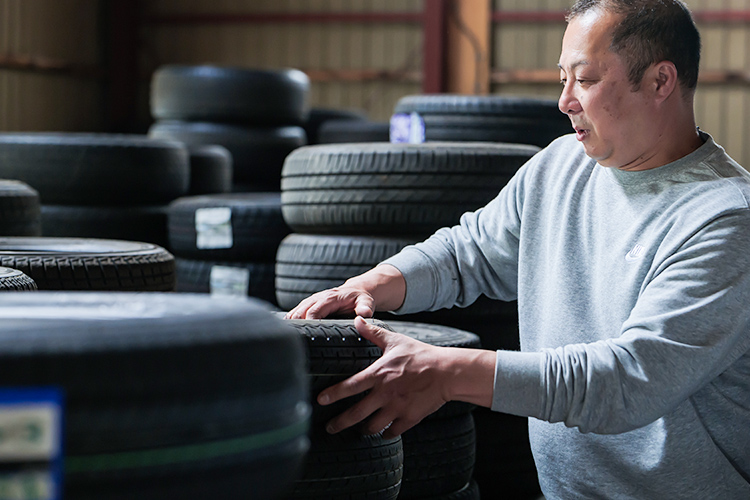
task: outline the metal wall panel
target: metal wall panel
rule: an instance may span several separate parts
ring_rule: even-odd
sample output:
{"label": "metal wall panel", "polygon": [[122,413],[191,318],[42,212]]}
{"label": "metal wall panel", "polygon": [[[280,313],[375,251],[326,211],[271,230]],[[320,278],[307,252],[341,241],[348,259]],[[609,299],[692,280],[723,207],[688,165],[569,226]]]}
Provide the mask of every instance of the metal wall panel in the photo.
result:
{"label": "metal wall panel", "polygon": [[[696,95],[696,117],[698,125],[713,136],[743,166],[750,169],[750,84],[746,81],[734,84],[701,82]],[[518,23],[497,23],[493,30],[493,67],[497,70],[548,70],[556,68],[565,26],[564,22]],[[720,23],[698,22],[703,42],[701,73],[733,71],[750,75],[750,24],[737,21]],[[524,11],[559,12],[566,10],[572,5],[572,0],[494,0],[494,10],[511,12]],[[554,97],[559,96],[559,85],[550,83],[527,83],[523,84],[496,84],[491,88],[494,93],[517,95],[534,95]],[[750,11],[750,0],[687,0],[687,4],[694,12],[717,11]]]}
{"label": "metal wall panel", "polygon": [[[276,68],[291,67],[305,70],[330,71],[375,69],[399,74],[421,70],[422,38],[421,24],[416,23],[278,23],[169,24],[151,23],[145,26],[142,33],[144,74],[149,75],[161,65],[171,63],[233,65],[251,68]],[[154,0],[147,3],[147,16],[168,16],[178,14],[219,14],[361,12],[366,13],[391,12],[422,12],[422,0],[219,0],[212,2],[196,0]],[[313,79],[310,104],[315,107],[354,108],[365,110],[371,119],[387,121],[397,100],[403,95],[420,92],[420,83],[382,80],[359,80],[355,78],[327,78],[323,75]],[[144,89],[142,95],[149,93]]]}
{"label": "metal wall panel", "polygon": [[[61,62],[85,66],[94,66],[100,61],[99,19],[98,0],[0,0],[0,56],[5,60],[11,59],[42,63]],[[6,66],[0,66],[0,131],[45,131],[96,130],[101,127],[101,113],[102,93],[100,83],[91,77],[72,76],[31,69],[10,69]]]}

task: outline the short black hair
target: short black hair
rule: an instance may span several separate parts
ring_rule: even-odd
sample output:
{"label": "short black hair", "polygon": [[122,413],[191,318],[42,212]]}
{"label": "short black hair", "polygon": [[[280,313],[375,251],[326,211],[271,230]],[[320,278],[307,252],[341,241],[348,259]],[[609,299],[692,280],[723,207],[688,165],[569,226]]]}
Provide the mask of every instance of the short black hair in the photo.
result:
{"label": "short black hair", "polygon": [[567,22],[590,10],[595,9],[622,15],[622,20],[614,29],[610,50],[622,57],[629,69],[629,80],[635,87],[639,86],[648,67],[660,61],[670,61],[675,65],[680,83],[685,89],[694,90],[697,86],[700,61],[701,42],[699,33],[689,10],[681,0],[577,0],[567,15]]}

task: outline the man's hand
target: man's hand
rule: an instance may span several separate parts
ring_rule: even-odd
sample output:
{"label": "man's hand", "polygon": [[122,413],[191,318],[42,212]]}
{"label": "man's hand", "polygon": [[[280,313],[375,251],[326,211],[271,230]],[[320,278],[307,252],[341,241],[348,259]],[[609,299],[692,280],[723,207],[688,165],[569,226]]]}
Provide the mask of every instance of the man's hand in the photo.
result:
{"label": "man's hand", "polygon": [[394,310],[401,306],[404,300],[406,287],[403,275],[395,267],[388,265],[381,265],[358,276],[351,278],[338,287],[316,293],[301,301],[297,306],[287,313],[286,319],[322,319],[334,314],[354,314],[364,317],[372,317],[376,310]]}
{"label": "man's hand", "polygon": [[363,392],[370,391],[363,399],[328,423],[327,432],[335,433],[362,422],[364,433],[373,434],[384,430],[384,437],[389,438],[397,436],[409,429],[450,400],[460,400],[487,406],[491,404],[494,375],[495,352],[483,350],[436,347],[367,323],[360,317],[356,317],[355,325],[359,333],[382,349],[383,356],[366,369],[342,382],[326,389],[318,395],[318,402],[323,406]]}

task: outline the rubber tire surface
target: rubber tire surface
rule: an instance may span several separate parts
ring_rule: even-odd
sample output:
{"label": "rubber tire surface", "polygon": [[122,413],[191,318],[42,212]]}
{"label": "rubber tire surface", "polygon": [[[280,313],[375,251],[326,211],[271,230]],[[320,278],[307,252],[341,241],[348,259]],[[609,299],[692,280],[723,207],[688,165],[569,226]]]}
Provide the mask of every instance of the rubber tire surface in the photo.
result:
{"label": "rubber tire surface", "polygon": [[299,471],[309,442],[307,436],[309,410],[303,347],[297,334],[254,301],[222,301],[203,296],[163,294],[41,292],[30,294],[6,294],[0,304],[0,362],[6,371],[2,383],[15,387],[57,387],[64,394],[64,434],[65,498],[76,500],[122,500],[130,498],[149,500],[205,499],[276,498],[287,491]]}
{"label": "rubber tire surface", "polygon": [[232,191],[233,161],[231,153],[224,146],[213,145],[189,147],[190,169],[189,195],[228,193]]}
{"label": "rubber tire surface", "polygon": [[475,461],[476,436],[472,414],[464,414],[448,418],[438,418],[426,419],[402,434],[404,453],[404,474],[399,498],[406,499],[432,498],[457,491],[464,487],[471,479]]}
{"label": "rubber tire surface", "polygon": [[304,125],[309,145],[318,144],[318,131],[322,125],[331,120],[353,121],[358,120],[368,120],[365,111],[328,108],[312,108]]}
{"label": "rubber tire surface", "polygon": [[[207,195],[181,198],[171,203],[168,210],[169,216],[169,238],[171,250],[181,257],[209,260],[252,261],[274,261],[280,241],[291,232],[282,215],[281,208],[280,193],[267,192],[263,193],[239,193]],[[231,212],[231,226],[232,246],[228,248],[198,248],[198,231],[196,227],[196,212],[208,208],[229,208]]]}
{"label": "rubber tire surface", "polygon": [[211,278],[212,269],[217,266],[236,269],[238,273],[247,273],[249,277],[247,292],[248,296],[260,299],[274,305],[276,304],[274,285],[274,262],[229,262],[186,259],[177,257],[176,262],[176,291],[191,293],[212,293]]}
{"label": "rubber tire surface", "polygon": [[480,143],[436,143],[414,144],[361,143],[354,144],[308,146],[293,151],[286,159],[282,172],[281,188],[282,213],[288,225],[296,232],[326,234],[389,234],[429,235],[438,228],[456,224],[464,212],[477,209],[493,199],[523,163],[540,149],[533,146]]}
{"label": "rubber tire surface", "polygon": [[[276,299],[281,309],[292,309],[303,299],[316,292],[338,286],[349,278],[360,274],[374,267],[380,262],[397,253],[406,246],[419,241],[405,236],[359,236],[321,235],[293,233],[284,238],[279,245],[276,257]],[[491,328],[494,315],[515,314],[516,305],[480,296],[474,303],[464,309],[457,307],[430,312],[396,316],[388,313],[377,313],[381,319],[433,323],[445,323],[460,328],[462,322],[489,322]]]}
{"label": "rubber tire surface", "polygon": [[559,110],[557,100],[544,98],[505,96],[500,95],[480,96],[474,96],[451,94],[430,95],[426,94],[405,96],[399,99],[394,108],[394,114],[415,112],[421,115],[462,115],[485,116],[497,116],[554,120],[560,120],[569,124],[569,118]]}
{"label": "rubber tire surface", "polygon": [[264,70],[233,67],[166,65],[156,70],[152,78],[151,91],[151,112],[154,118],[161,120],[167,119],[201,121],[231,122],[260,125],[278,125],[301,124],[306,120],[309,110],[307,102],[310,86],[309,78],[301,71],[292,69],[280,70]]}
{"label": "rubber tire surface", "polygon": [[0,267],[0,291],[33,291],[38,289],[35,282],[32,279],[22,272],[18,270],[4,267]]}
{"label": "rubber tire surface", "polygon": [[280,177],[285,158],[294,150],[305,145],[307,141],[304,129],[297,126],[253,128],[238,125],[202,122],[170,121],[158,121],[150,127],[148,134],[152,138],[179,141],[190,147],[202,145],[220,145],[229,150],[233,158],[233,184],[250,184],[267,188],[266,190],[279,190]]}
{"label": "rubber tire surface", "polygon": [[0,137],[0,177],[21,180],[37,190],[44,204],[108,205],[157,204],[170,201],[187,193],[189,178],[189,163],[187,150],[180,143],[148,139],[141,136],[73,133],[2,133]]}
{"label": "rubber tire surface", "polygon": [[376,122],[364,120],[359,121],[347,120],[331,120],[322,124],[318,132],[317,144],[352,143],[377,142],[389,142],[390,134],[390,124],[386,122]]}
{"label": "rubber tire surface", "polygon": [[29,237],[0,237],[0,265],[20,270],[34,280],[40,290],[87,290],[110,291],[173,291],[175,284],[175,266],[174,257],[162,247],[148,243],[101,239]]}
{"label": "rubber tire surface", "polygon": [[27,184],[19,181],[0,179],[0,236],[41,236],[40,205],[40,200],[38,192]]}
{"label": "rubber tire surface", "polygon": [[43,205],[41,209],[42,235],[49,237],[99,238],[148,242],[164,247],[168,247],[167,216],[167,205],[133,206],[87,206],[65,205]]}
{"label": "rubber tire surface", "polygon": [[569,121],[543,121],[537,118],[499,117],[491,117],[464,115],[423,115],[423,119],[425,127],[425,140],[438,142],[449,141],[469,142],[482,141],[504,143],[528,144],[540,147],[544,147],[560,136],[571,133],[571,126]]}
{"label": "rubber tire surface", "polygon": [[347,279],[367,271],[383,260],[397,253],[406,246],[419,241],[405,237],[345,236],[293,234],[287,236],[280,242],[276,256],[276,295],[277,301],[282,309],[290,309],[296,306],[300,301],[313,293],[340,285]]}
{"label": "rubber tire surface", "polygon": [[[359,335],[352,320],[326,320],[284,320],[299,332],[307,348],[312,407],[311,426],[311,446],[303,478],[295,483],[295,490],[289,499],[324,498],[333,500],[396,499],[399,493],[403,471],[402,438],[385,439],[379,434],[364,436],[354,428],[332,436],[325,431],[325,423],[362,398],[360,394],[326,406],[319,405],[316,400],[317,394],[322,390],[351,376],[369,366],[383,354],[379,348]],[[373,324],[390,329],[386,324],[373,320],[367,320]]]}

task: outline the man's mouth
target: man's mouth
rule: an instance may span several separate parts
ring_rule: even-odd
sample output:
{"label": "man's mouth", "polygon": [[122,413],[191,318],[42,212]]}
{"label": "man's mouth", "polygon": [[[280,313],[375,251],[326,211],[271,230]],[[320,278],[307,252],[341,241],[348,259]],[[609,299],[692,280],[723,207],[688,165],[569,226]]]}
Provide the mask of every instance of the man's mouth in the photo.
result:
{"label": "man's mouth", "polygon": [[576,133],[576,137],[578,141],[583,141],[588,136],[589,130],[578,127],[574,127],[574,129]]}

